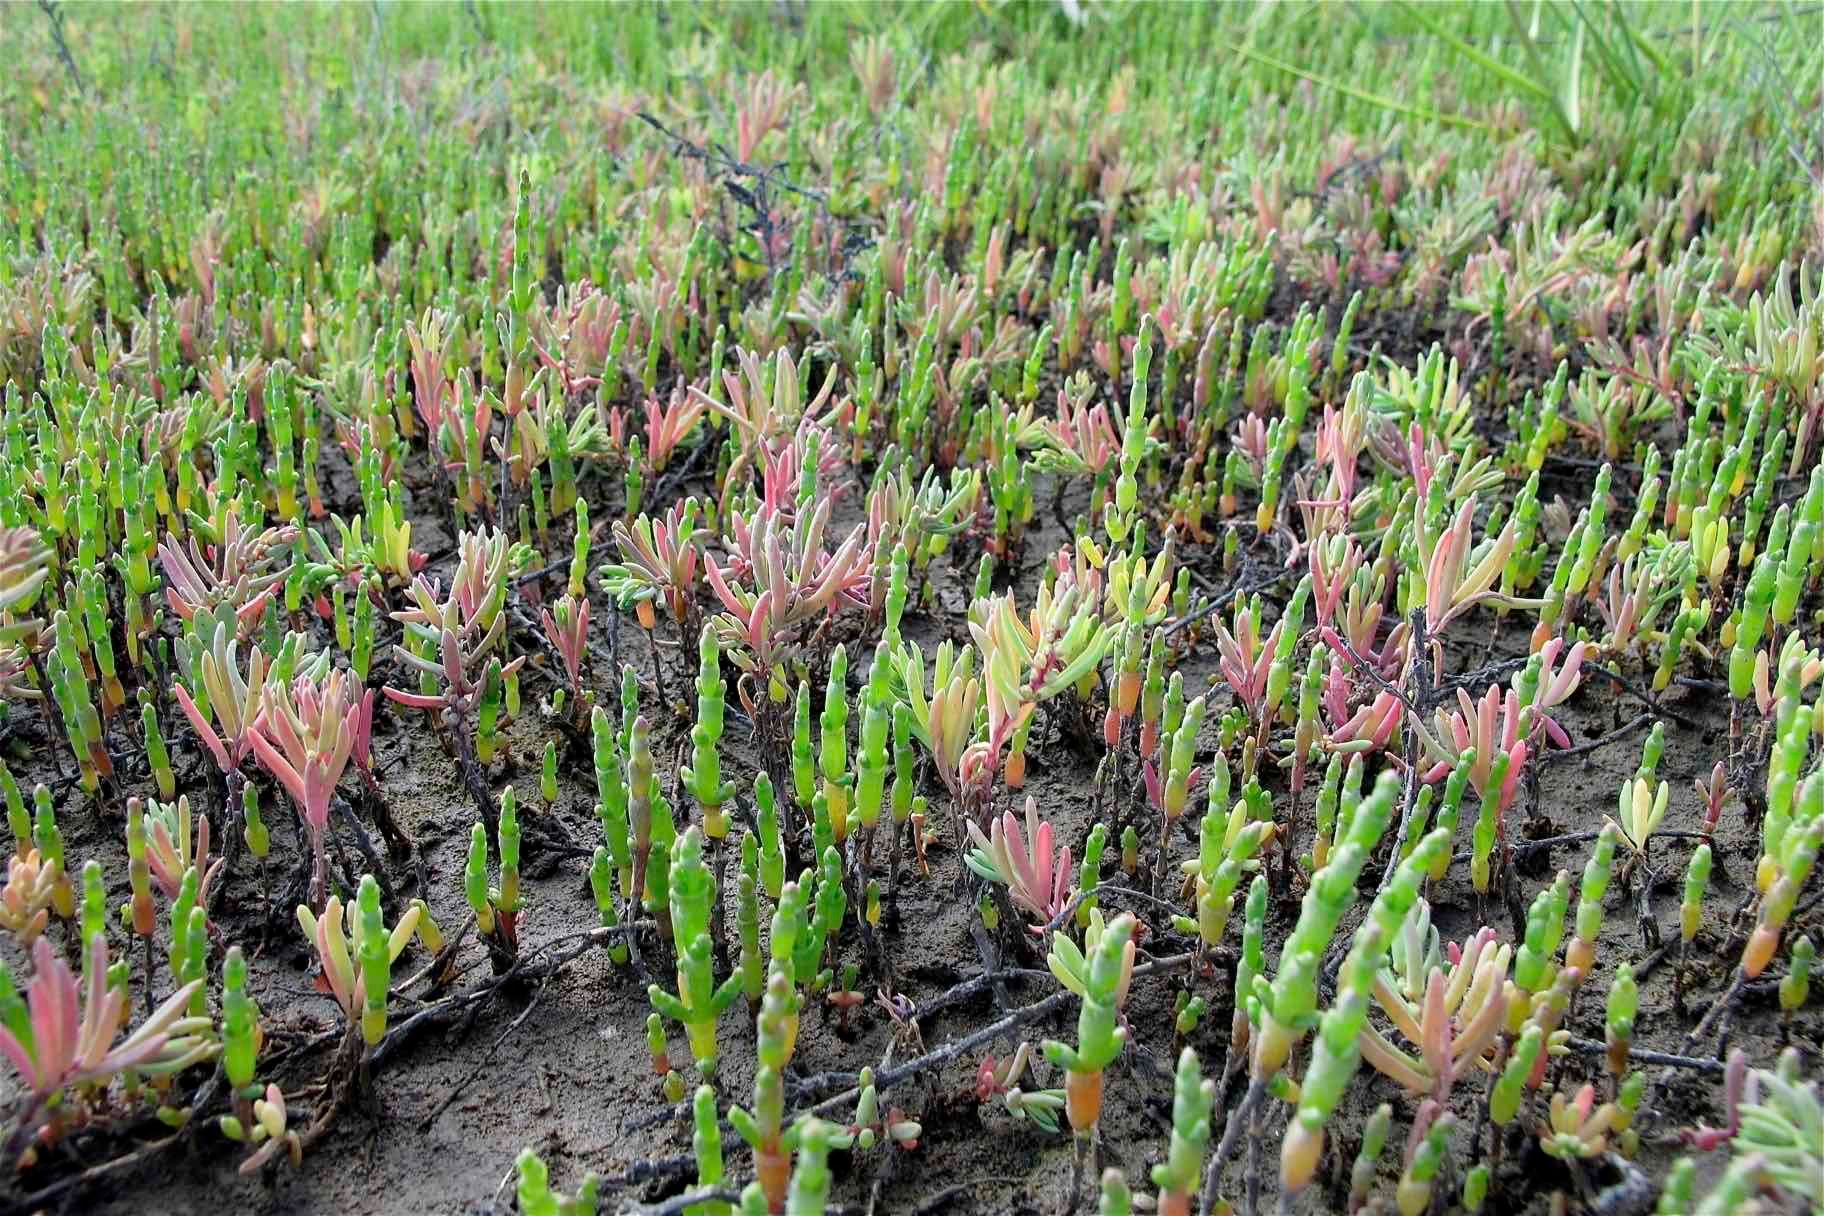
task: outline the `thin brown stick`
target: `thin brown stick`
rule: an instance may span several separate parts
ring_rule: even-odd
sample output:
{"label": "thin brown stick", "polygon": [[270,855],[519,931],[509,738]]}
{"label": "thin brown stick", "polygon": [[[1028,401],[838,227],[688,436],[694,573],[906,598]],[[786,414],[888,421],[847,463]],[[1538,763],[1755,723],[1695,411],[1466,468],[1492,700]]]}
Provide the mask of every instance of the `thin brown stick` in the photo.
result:
{"label": "thin brown stick", "polygon": [[[903,1081],[954,1059],[1028,1022],[1035,1021],[1066,1007],[1078,999],[1075,993],[1066,989],[1032,1004],[1012,1010],[996,1021],[964,1037],[915,1059],[875,1074],[875,1089],[881,1094]],[[821,1115],[853,1103],[861,1096],[855,1074],[825,1074],[832,1077],[844,1077],[850,1080],[849,1088],[796,1115],[794,1119],[808,1114]],[[1154,960],[1135,968],[1134,977],[1173,971],[1188,965],[1195,956],[1189,952]]]}
{"label": "thin brown stick", "polygon": [[[1640,1064],[1679,1068],[1720,1075],[1725,1069],[1725,1062],[1720,1059],[1705,1057],[1695,1057],[1649,1050],[1642,1048],[1630,1048],[1628,1055],[1629,1059]],[[1572,1036],[1563,1041],[1568,1049],[1585,1055],[1604,1056],[1608,1049],[1603,1042]]]}
{"label": "thin brown stick", "polygon": [[1253,1110],[1264,1098],[1267,1092],[1266,1081],[1258,1077],[1252,1080],[1242,1102],[1232,1110],[1215,1154],[1211,1159],[1204,1176],[1200,1205],[1200,1216],[1209,1216],[1214,1208],[1216,1189],[1227,1161],[1233,1154],[1244,1126],[1250,1121]]}
{"label": "thin brown stick", "polygon": [[419,1133],[427,1132],[446,1109],[485,1071],[507,1039],[526,1021],[536,1008],[549,982],[551,976],[547,975],[534,991],[532,998],[521,1012],[495,1039],[476,1066],[444,1096],[443,1100],[418,1124]]}
{"label": "thin brown stick", "polygon": [[1193,612],[1165,627],[1163,636],[1168,640],[1184,629],[1226,608],[1238,597],[1267,589],[1284,582],[1290,577],[1290,572],[1282,572],[1257,582],[1242,581],[1223,594],[1202,604]]}
{"label": "thin brown stick", "polygon": [[1405,731],[1403,763],[1404,771],[1401,812],[1392,851],[1376,895],[1387,890],[1405,852],[1418,799],[1419,779],[1419,738],[1424,731],[1423,716],[1431,709],[1434,696],[1429,644],[1423,609],[1414,609],[1409,619],[1411,627],[1407,644],[1410,694],[1403,694],[1379,678],[1372,668],[1364,664],[1362,668],[1399,697],[1407,709],[1408,720],[1416,729]]}
{"label": "thin brown stick", "polygon": [[651,928],[652,921],[642,921],[607,927],[599,927],[559,937],[520,957],[507,972],[475,988],[456,993],[426,1005],[392,1028],[373,1050],[371,1064],[377,1068],[389,1062],[419,1030],[454,1021],[460,1015],[488,1000],[507,985],[546,979],[567,964],[592,950],[629,937],[640,928]]}
{"label": "thin brown stick", "polygon": [[1043,935],[1055,931],[1073,916],[1086,899],[1125,895],[1170,914],[1178,909],[1168,900],[1160,898],[1118,881],[1108,881],[1086,889],[1079,889],[1067,905],[1043,925],[1036,928]]}
{"label": "thin brown stick", "polygon": [[676,1216],[696,1208],[698,1204],[717,1203],[738,1205],[741,1201],[740,1193],[730,1189],[712,1187],[699,1189],[692,1189],[657,1204],[630,1209],[641,1216]]}
{"label": "thin brown stick", "polygon": [[1601,675],[1643,704],[1654,717],[1668,718],[1688,728],[1696,728],[1699,724],[1690,718],[1665,706],[1657,699],[1611,668],[1594,665],[1585,665],[1582,669],[1586,676]]}
{"label": "thin brown stick", "polygon": [[1548,764],[1591,753],[1612,743],[1623,740],[1655,720],[1657,716],[1652,712],[1643,712],[1620,727],[1603,735],[1572,747],[1544,752],[1540,762]]}
{"label": "thin brown stick", "polygon": [[27,1212],[43,1211],[51,1201],[68,1192],[95,1182],[147,1160],[179,1142],[183,1135],[182,1130],[150,1142],[131,1152],[61,1180],[23,1198],[17,1210]]}
{"label": "thin brown stick", "polygon": [[389,999],[403,998],[408,990],[421,981],[435,974],[441,977],[463,942],[476,925],[476,916],[472,911],[459,930],[447,940],[443,948],[418,972],[389,989]]}

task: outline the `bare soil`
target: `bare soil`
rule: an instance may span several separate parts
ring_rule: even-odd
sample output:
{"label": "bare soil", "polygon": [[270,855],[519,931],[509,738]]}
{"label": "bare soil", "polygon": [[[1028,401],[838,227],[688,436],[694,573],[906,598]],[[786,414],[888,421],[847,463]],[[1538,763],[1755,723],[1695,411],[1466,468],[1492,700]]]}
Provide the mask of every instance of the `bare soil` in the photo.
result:
{"label": "bare soil", "polygon": [[[512,1159],[528,1145],[547,1159],[556,1185],[571,1190],[587,1169],[604,1175],[607,1212],[680,1194],[695,1178],[688,1121],[666,1103],[647,1059],[644,982],[593,951],[540,983],[504,987],[453,1021],[428,1026],[375,1068],[371,1087],[302,1165],[244,1179],[234,1172],[243,1152],[208,1127],[134,1171],[64,1191],[39,1209],[77,1213],[504,1213],[512,1210]],[[1007,1056],[1020,1038],[1075,1037],[1069,1008],[913,1077],[882,1097],[925,1126],[918,1148],[835,1155],[836,1201],[851,1212],[1060,1212],[1069,1205],[1075,1152],[1069,1135],[1049,1135],[974,1097],[974,1072],[985,1055]],[[1705,925],[1684,968],[1684,1009],[1673,1006],[1678,894],[1688,843],[1662,844],[1650,913],[1670,951],[1643,945],[1623,882],[1613,884],[1597,964],[1567,1024],[1579,1038],[1602,1040],[1602,999],[1616,963],[1631,959],[1642,979],[1636,1046],[1679,1054],[1688,1029],[1728,983],[1747,927],[1729,918],[1747,897],[1759,837],[1735,802],[1724,813]],[[313,983],[303,939],[282,894],[302,860],[286,806],[269,787],[263,800],[274,846],[263,872],[231,873],[218,918],[227,937],[248,948],[267,1035],[260,1071],[292,1096],[295,1127],[317,1102],[339,1015]],[[1100,1166],[1118,1165],[1138,1190],[1169,1139],[1174,996],[1189,985],[1211,1010],[1188,1040],[1214,1076],[1227,1051],[1233,955],[1194,975],[1182,970],[1137,983],[1128,1013],[1132,1042],[1110,1075],[1097,1164],[1083,1168],[1085,1205]],[[397,898],[424,897],[447,933],[465,924],[460,878],[476,808],[446,747],[421,714],[377,713],[375,749],[386,799],[419,850],[413,864],[391,867]],[[883,936],[896,990],[923,1005],[983,972],[973,898],[962,893],[943,789],[932,780],[931,877],[919,877],[907,848]],[[585,850],[598,840],[591,761],[580,744],[561,752],[559,799],[547,808],[537,796],[539,757],[549,730],[537,707],[554,683],[535,631],[515,630],[514,651],[533,654],[509,748],[487,774],[493,791],[515,784],[531,836],[553,823]],[[1098,809],[1091,789],[1101,745],[1074,708],[1060,704],[1033,730],[1024,790],[1001,790],[997,811],[1035,797],[1077,854],[1095,818],[1147,817],[1137,780],[1128,780]],[[863,954],[850,920],[840,954],[869,968],[858,986],[870,997],[843,1028],[833,1010],[808,1009],[788,1082],[788,1108],[804,1109],[847,1088],[846,1073],[917,1056],[872,995],[888,981]],[[1518,841],[1595,831],[1637,763],[1642,730],[1567,760],[1548,760],[1509,821]],[[648,641],[628,618],[591,657],[598,701],[616,705],[621,662],[637,669],[663,772],[688,735],[694,658],[660,625],[669,706],[659,703]],[[991,946],[1002,969],[1027,969],[917,1019],[923,1050],[936,1050],[1056,991],[1037,939],[1005,922]],[[1677,684],[1667,696],[1666,749],[1659,773],[1673,784],[1666,830],[1695,829],[1699,805],[1691,787],[1730,746],[1726,696]],[[1444,940],[1461,940],[1486,921],[1514,940],[1512,917],[1562,868],[1579,875],[1590,844],[1583,840],[1526,853],[1515,900],[1483,905],[1461,863],[1427,894]],[[595,926],[584,857],[528,849],[522,955]],[[1659,1178],[1681,1149],[1679,1130],[1719,1119],[1720,1078],[1675,1070],[1654,1085],[1639,1118],[1642,1168]],[[1395,1105],[1395,1137],[1381,1168],[1389,1192],[1413,1102],[1388,1080],[1364,1068],[1332,1127],[1338,1169],[1299,1199],[1297,1212],[1340,1211],[1363,1118],[1383,1100]],[[1548,1211],[1553,1194],[1617,1182],[1597,1171],[1578,1180],[1513,1127],[1485,1210],[1495,1216]],[[1771,991],[1751,986],[1732,1024],[1732,1038],[1765,1062],[1787,1041],[1824,1043],[1824,1018],[1814,1006],[1783,1024]],[[61,819],[71,857],[100,857],[110,877],[125,879],[122,801],[86,807],[70,792]],[[1578,746],[1604,737],[1641,712],[1637,697],[1594,674],[1558,717]],[[934,563],[932,601],[909,610],[906,633],[933,647],[945,629],[959,631],[975,572]],[[43,1186],[167,1131],[152,1125],[76,1136],[32,1172],[29,1185]],[[1479,611],[1464,622],[1448,663],[1455,674],[1525,653],[1525,629]],[[721,1104],[748,1102],[754,1064],[752,1019],[733,1012],[722,1021]],[[1218,683],[1208,631],[1195,630],[1178,670],[1212,700],[1199,757],[1212,755],[1227,690]],[[16,716],[5,744],[21,780],[55,780],[39,723]],[[222,789],[185,730],[168,730],[183,789],[215,809]],[[1061,543],[1047,486],[1014,585],[1029,599],[1040,558]],[[1141,961],[1191,949],[1145,900],[1113,895],[1104,906],[1136,911],[1147,925]],[[723,757],[729,779],[750,789],[758,750],[732,699]],[[1274,1200],[1284,1105],[1268,1104],[1257,1165],[1264,1203]],[[1183,549],[1203,588],[1223,593],[1237,582],[1214,549]],[[1293,920],[1302,883],[1269,909],[1269,961]],[[417,521],[418,545],[448,562],[444,521]],[[489,965],[471,941],[456,990],[486,982]],[[746,1149],[724,1124],[731,1176],[748,1176]],[[143,761],[123,767],[123,794],[151,792]],[[1455,1113],[1473,1124],[1481,1086],[1459,1086]],[[1173,862],[1196,854],[1193,815],[1172,843]],[[1467,1135],[1459,1132],[1453,1174],[1437,1190],[1454,1202]],[[1301,851],[1311,835],[1308,795],[1292,830]],[[1242,1096],[1240,1074],[1217,1100],[1218,1121]],[[360,855],[344,839],[339,873],[360,874]],[[670,958],[649,940],[647,965],[668,977]],[[1222,1194],[1240,1201],[1244,1171],[1231,1166]],[[416,948],[396,964],[395,975],[415,973],[425,960]],[[1289,795],[1277,773],[1271,777],[1282,824]],[[1816,900],[1789,932],[1818,926]],[[1574,1059],[1572,1076],[1595,1075],[1598,1061]],[[1265,544],[1247,555],[1257,566],[1278,560]],[[1371,890],[1388,845],[1362,878]],[[408,999],[393,1013],[396,1025],[418,1006]],[[1118,876],[1112,838],[1104,880]],[[733,853],[721,890],[732,893]],[[1621,665],[1631,682],[1652,676]]]}

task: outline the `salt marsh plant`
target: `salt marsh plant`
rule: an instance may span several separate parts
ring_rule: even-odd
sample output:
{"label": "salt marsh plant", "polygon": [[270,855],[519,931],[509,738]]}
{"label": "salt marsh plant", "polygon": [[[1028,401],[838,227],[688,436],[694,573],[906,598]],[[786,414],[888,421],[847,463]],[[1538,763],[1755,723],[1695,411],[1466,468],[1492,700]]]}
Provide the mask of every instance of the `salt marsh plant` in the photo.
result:
{"label": "salt marsh plant", "polygon": [[[242,1170],[345,1168],[320,1146],[423,1080],[429,1047],[458,1056],[448,1103],[487,1083],[475,1053],[585,1077],[651,1064],[606,1135],[619,1172],[569,1181],[518,1146],[572,1107],[498,1102],[467,1166],[403,1181],[438,1208],[506,1201],[543,1216],[657,1202],[688,1213],[1005,1205],[939,1076],[965,1067],[992,1136],[1074,1135],[1070,1201],[1112,1211],[1551,1206],[1717,1213],[1756,1200],[1814,1205],[1816,1095],[1786,1047],[1815,1039],[1824,539],[1816,97],[1802,12],[1543,2],[1523,7],[1388,5],[1328,24],[1251,6],[974,5],[663,8],[174,8],[131,51],[84,5],[8,11],[0,167],[0,793],[12,838],[0,900],[0,1044],[18,1077],[2,1206],[45,1211],[148,1184],[211,1207],[218,1132]],[[1709,1114],[1690,1139],[1717,1167],[1669,1166],[1656,1141]],[[377,1163],[414,1160],[401,1120],[376,1120]],[[282,925],[296,913],[313,976],[287,980]],[[560,1016],[599,1021],[601,1035],[545,1035]],[[1051,1188],[1043,1163],[1011,1189]]]}

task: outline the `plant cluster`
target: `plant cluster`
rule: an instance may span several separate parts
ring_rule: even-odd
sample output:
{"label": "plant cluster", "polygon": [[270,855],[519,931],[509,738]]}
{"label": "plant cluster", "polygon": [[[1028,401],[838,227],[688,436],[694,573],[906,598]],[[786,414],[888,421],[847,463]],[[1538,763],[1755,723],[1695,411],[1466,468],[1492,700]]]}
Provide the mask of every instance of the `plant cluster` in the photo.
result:
{"label": "plant cluster", "polygon": [[[152,66],[61,4],[7,15],[53,49],[1,83],[0,408],[0,791],[13,844],[0,894],[0,1047],[14,1076],[0,1189],[31,1211],[198,1138],[233,1141],[243,1174],[328,1167],[318,1146],[359,1117],[406,1136],[375,1087],[421,1060],[424,1036],[502,1019],[494,1050],[565,988],[609,1012],[600,1050],[651,1062],[616,1136],[661,1155],[557,1191],[526,1122],[502,1117],[476,1149],[526,1214],[594,1213],[663,1178],[669,1211],[821,1213],[846,1190],[913,1207],[957,1159],[956,1105],[999,1134],[1071,1137],[1063,1206],[1189,1211],[1481,1209],[1496,1186],[1565,1209],[1703,1212],[1823,1203],[1813,970],[1824,842],[1824,472],[1819,105],[1796,12],[1684,13],[1622,3],[1372,8],[1348,29],[1245,9],[1072,3],[621,11],[610,28],[582,9],[171,10]],[[236,62],[185,94],[197,43]],[[939,990],[916,942],[971,972]],[[927,1031],[993,1007],[933,1051]]]}

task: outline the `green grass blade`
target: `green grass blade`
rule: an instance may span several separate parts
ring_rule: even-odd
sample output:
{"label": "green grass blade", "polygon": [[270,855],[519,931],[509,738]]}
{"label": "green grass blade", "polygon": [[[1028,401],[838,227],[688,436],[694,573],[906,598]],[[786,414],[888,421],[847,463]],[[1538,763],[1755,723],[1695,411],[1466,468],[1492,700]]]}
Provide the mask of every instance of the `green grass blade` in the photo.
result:
{"label": "green grass blade", "polygon": [[1579,21],[1572,36],[1571,61],[1565,87],[1565,96],[1561,105],[1568,116],[1572,132],[1581,132],[1581,83],[1586,23]]}
{"label": "green grass blade", "polygon": [[1378,94],[1371,93],[1307,70],[1262,52],[1235,44],[1225,44],[1230,51],[1261,64],[1297,76],[1323,88],[1327,88],[1372,105],[1415,118],[1474,130],[1489,131],[1487,124],[1459,115],[1429,110],[1406,104]]}
{"label": "green grass blade", "polygon": [[[1522,17],[1515,0],[1506,0],[1506,7],[1513,25],[1535,73],[1543,80],[1550,77],[1537,43],[1534,31]],[[1565,110],[1557,93],[1543,86],[1535,86],[1543,91],[1544,98],[1550,103],[1552,116],[1568,139],[1573,143],[1577,141],[1577,129],[1571,117]],[[1539,13],[1539,6],[1535,5],[1535,23]]]}
{"label": "green grass blade", "polygon": [[[1570,0],[1576,21],[1576,36],[1580,39],[1587,38],[1608,81],[1630,101],[1641,93],[1641,79],[1637,59],[1630,66],[1603,35],[1594,17],[1579,0]],[[1616,12],[1611,6],[1607,11],[1612,15]]]}
{"label": "green grass blade", "polygon": [[1409,3],[1401,3],[1401,10],[1458,53],[1501,79],[1515,88],[1546,100],[1552,100],[1552,90],[1546,85],[1506,65],[1435,22],[1421,9]]}
{"label": "green grass blade", "polygon": [[1644,90],[1651,83],[1650,74],[1643,63],[1643,56],[1651,62],[1653,73],[1663,72],[1666,64],[1661,53],[1637,33],[1626,9],[1618,3],[1611,3],[1606,10],[1611,24],[1616,32],[1615,39],[1626,53],[1636,85]]}

